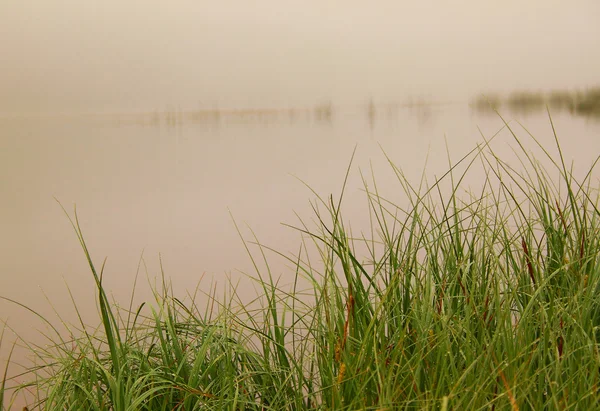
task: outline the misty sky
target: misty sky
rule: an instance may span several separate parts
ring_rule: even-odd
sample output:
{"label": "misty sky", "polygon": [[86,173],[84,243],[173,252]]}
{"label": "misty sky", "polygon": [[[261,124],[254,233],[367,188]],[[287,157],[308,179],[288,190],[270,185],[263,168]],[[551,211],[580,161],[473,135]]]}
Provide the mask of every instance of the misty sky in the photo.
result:
{"label": "misty sky", "polygon": [[321,0],[316,1],[268,0],[162,1],[146,0],[1,0],[0,5],[0,113],[98,111],[163,109],[168,105],[185,107],[299,105],[331,98],[334,102],[352,100],[363,101],[370,96],[383,100],[403,100],[409,94],[423,94],[442,99],[465,99],[482,91],[581,87],[600,84],[600,4],[599,0],[576,1],[528,0],[483,1]]}

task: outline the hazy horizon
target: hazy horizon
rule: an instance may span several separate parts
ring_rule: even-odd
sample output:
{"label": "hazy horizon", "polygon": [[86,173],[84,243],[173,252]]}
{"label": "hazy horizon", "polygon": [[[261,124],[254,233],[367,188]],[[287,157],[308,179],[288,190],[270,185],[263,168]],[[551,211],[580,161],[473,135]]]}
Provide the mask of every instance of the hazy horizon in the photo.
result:
{"label": "hazy horizon", "polygon": [[311,104],[326,99],[347,101],[371,97],[383,100],[401,99],[410,95],[423,95],[438,99],[463,100],[481,92],[521,89],[540,90],[593,86],[599,84],[600,62],[600,3],[590,0],[573,2],[545,1],[511,1],[499,3],[468,1],[446,3],[436,1],[408,2],[304,1],[186,1],[166,3],[155,1],[127,1],[81,2],[73,0],[7,1],[0,4],[0,48],[3,54],[0,69],[0,114],[161,110],[168,106],[194,107],[270,106]]}

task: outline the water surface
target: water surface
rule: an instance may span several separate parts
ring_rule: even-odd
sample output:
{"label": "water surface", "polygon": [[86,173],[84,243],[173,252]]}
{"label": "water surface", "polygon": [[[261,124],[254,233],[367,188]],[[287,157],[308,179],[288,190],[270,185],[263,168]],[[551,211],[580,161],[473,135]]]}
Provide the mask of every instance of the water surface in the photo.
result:
{"label": "water surface", "polygon": [[[213,280],[222,288],[228,280],[241,281],[241,297],[250,298],[257,292],[241,273],[255,273],[232,221],[233,216],[249,239],[249,226],[262,242],[285,252],[297,252],[301,235],[280,223],[298,224],[295,212],[310,221],[313,193],[299,181],[307,182],[320,195],[338,197],[351,156],[357,149],[342,211],[357,232],[368,228],[368,214],[359,169],[367,176],[374,170],[381,193],[401,203],[404,195],[385,160],[384,152],[418,185],[427,160],[426,174],[431,180],[448,169],[448,153],[454,162],[486,138],[503,129],[500,117],[475,114],[464,104],[406,108],[363,104],[333,105],[330,115],[320,115],[314,111],[232,114],[198,118],[175,114],[101,116],[15,117],[0,119],[0,196],[2,203],[0,217],[0,294],[20,302],[58,322],[57,313],[68,322],[76,322],[69,289],[86,321],[96,325],[94,284],[79,243],[57,200],[72,214],[75,203],[85,237],[97,266],[107,257],[104,279],[106,287],[122,305],[127,305],[142,252],[146,263],[148,278],[160,277],[159,252],[166,277],[172,281],[175,294],[183,297],[200,283],[200,289],[209,292]],[[575,161],[575,172],[584,173],[600,151],[600,123],[558,112],[553,118],[567,162]],[[40,322],[25,309],[0,300],[0,315],[19,335],[39,342]],[[515,121],[519,119],[540,142],[553,150],[553,134],[547,115],[542,113],[524,117],[506,116],[520,137],[527,135]],[[494,149],[509,160],[516,145],[506,128],[494,139]],[[282,275],[282,284],[292,280],[293,272],[283,259],[272,256],[271,263],[275,275]],[[151,297],[143,269],[138,300]],[[483,177],[475,175],[465,181],[464,188],[480,186]]]}

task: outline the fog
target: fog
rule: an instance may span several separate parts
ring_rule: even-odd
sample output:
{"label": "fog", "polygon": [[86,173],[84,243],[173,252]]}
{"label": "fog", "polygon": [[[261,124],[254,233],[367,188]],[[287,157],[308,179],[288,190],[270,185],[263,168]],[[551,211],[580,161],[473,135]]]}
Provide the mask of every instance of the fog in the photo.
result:
{"label": "fog", "polygon": [[162,110],[167,106],[198,107],[300,105],[328,99],[338,102],[369,97],[398,101],[409,95],[423,95],[442,100],[465,100],[477,93],[496,90],[574,88],[597,84],[600,71],[600,3],[596,1],[453,1],[292,1],[272,0],[250,1],[155,1],[3,0],[0,4],[0,110],[1,114]]}

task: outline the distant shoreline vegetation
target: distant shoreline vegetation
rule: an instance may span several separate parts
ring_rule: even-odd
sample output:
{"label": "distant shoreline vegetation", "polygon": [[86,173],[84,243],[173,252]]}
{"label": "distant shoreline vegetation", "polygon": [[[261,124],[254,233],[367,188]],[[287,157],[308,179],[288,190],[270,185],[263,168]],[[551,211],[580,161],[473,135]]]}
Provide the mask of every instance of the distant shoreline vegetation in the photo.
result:
{"label": "distant shoreline vegetation", "polygon": [[493,112],[494,110],[507,109],[514,112],[527,113],[535,112],[543,110],[547,107],[554,110],[567,111],[572,114],[584,116],[596,117],[600,117],[600,86],[581,90],[554,90],[549,92],[533,91],[516,91],[506,95],[495,93],[489,93],[483,94],[475,98],[471,103],[471,107],[479,112]]}

